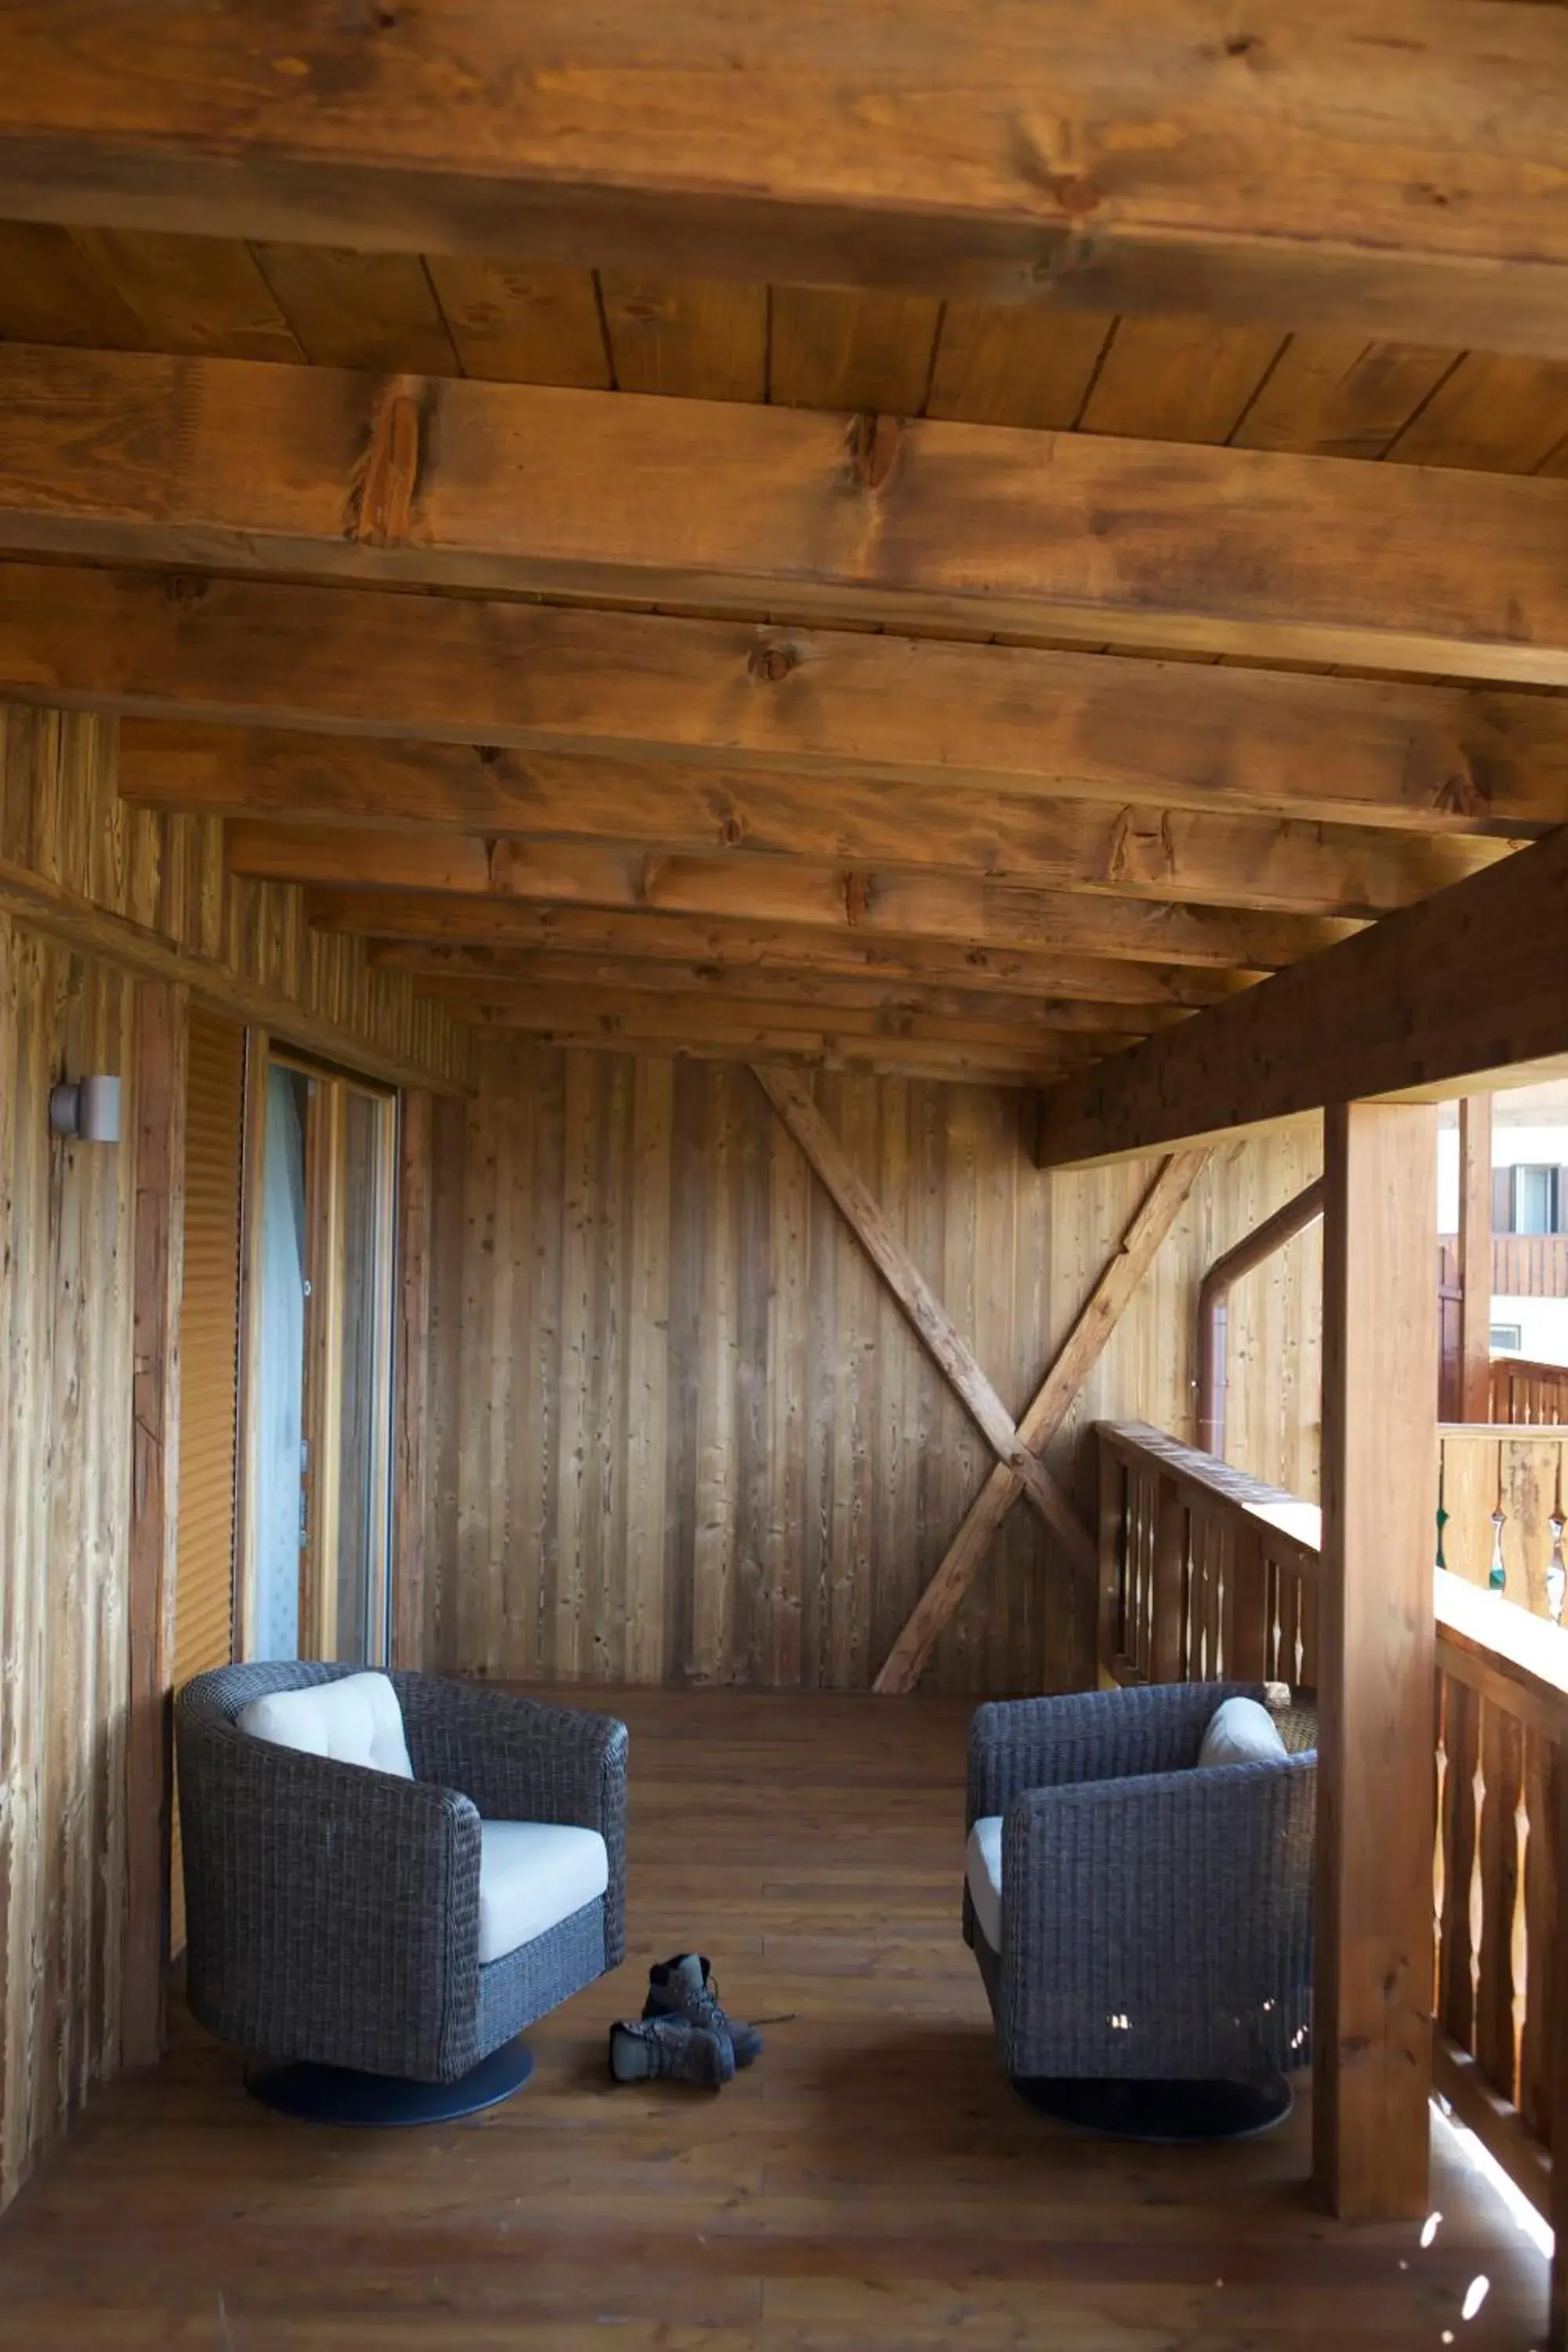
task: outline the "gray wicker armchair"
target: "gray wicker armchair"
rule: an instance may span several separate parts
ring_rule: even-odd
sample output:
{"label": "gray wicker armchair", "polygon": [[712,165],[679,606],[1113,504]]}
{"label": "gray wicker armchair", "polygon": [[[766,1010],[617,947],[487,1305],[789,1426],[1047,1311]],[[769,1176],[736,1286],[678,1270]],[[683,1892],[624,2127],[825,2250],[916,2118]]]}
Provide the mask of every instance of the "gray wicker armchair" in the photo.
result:
{"label": "gray wicker armchair", "polygon": [[[963,1917],[992,2003],[1002,2064],[1010,2077],[1257,2082],[1307,2063],[1311,1975],[1311,1884],[1316,1772],[1315,1717],[1303,1706],[1275,1716],[1289,1752],[1284,1761],[1194,1769],[1206,1722],[1226,1696],[1263,1696],[1258,1685],[1208,1683],[1142,1687],[984,1706],[973,1716],[970,1739],[966,1827],[972,1837]],[[989,1838],[994,1864],[996,1818],[1001,1816],[999,1907],[994,1876],[981,1875],[997,1938],[989,1939],[972,1893],[977,1848]]]}
{"label": "gray wicker armchair", "polygon": [[[547,2011],[621,1960],[624,1950],[626,1727],[616,1720],[416,1674],[392,1673],[415,1778],[408,1780],[247,1737],[235,1720],[253,1699],[330,1681],[356,1669],[320,1664],[236,1665],[196,1677],[177,1695],[175,1723],[188,1936],[187,1991],[193,2014],[216,2035],[256,2054],[433,2084],[453,2084]],[[578,1825],[601,1833],[609,1857],[606,1892],[502,1957],[479,1961],[480,1820]]]}

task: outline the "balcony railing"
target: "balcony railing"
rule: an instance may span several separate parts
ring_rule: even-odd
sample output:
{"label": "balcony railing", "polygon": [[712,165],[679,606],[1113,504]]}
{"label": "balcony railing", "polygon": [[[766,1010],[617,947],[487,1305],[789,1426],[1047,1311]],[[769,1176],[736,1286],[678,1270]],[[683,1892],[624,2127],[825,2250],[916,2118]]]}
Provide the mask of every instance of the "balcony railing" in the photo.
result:
{"label": "balcony railing", "polygon": [[[1549,1592],[1539,1545],[1561,1539],[1560,1505],[1568,1434],[1447,1428],[1440,1433],[1444,1489],[1454,1502],[1442,1533],[1451,1566],[1435,1570],[1434,2072],[1436,2085],[1534,2204],[1551,2217],[1552,2148],[1568,2149],[1568,2025],[1562,2018],[1560,1978],[1568,1935],[1568,1633],[1519,1601]],[[1245,1475],[1142,1423],[1100,1423],[1100,1655],[1102,1673],[1122,1683],[1213,1679],[1223,1675],[1315,1687],[1321,1517],[1317,1507]],[[1496,1540],[1510,1579],[1506,1597],[1487,1590]],[[1502,1497],[1510,1503],[1500,1532],[1492,1517]]]}
{"label": "balcony railing", "polygon": [[1568,1424],[1568,1368],[1510,1357],[1494,1359],[1489,1367],[1490,1389],[1489,1417],[1493,1423],[1550,1426]]}
{"label": "balcony railing", "polygon": [[1568,1234],[1530,1235],[1500,1234],[1492,1238],[1492,1288],[1495,1296],[1548,1298],[1568,1298]]}

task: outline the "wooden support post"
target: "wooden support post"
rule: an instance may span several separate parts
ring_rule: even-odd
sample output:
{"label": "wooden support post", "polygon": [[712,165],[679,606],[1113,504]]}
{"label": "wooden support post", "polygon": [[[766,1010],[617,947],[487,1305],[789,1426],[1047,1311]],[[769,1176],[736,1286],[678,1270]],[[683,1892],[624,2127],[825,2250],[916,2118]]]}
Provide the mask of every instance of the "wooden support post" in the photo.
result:
{"label": "wooden support post", "polygon": [[128,1630],[130,1685],[126,1745],[126,1926],[122,2002],[122,2057],[127,2065],[154,2065],[164,2049],[169,1945],[169,1872],[173,1785],[171,1693],[174,1665],[180,1406],[179,1318],[183,1290],[184,1125],[188,1024],[188,992],[175,983],[142,980],[137,992],[134,1081],[133,1440],[130,1506]]}
{"label": "wooden support post", "polygon": [[1326,1111],[1322,1477],[1323,1538],[1319,1622],[1321,1716],[1314,2009],[1314,2157],[1316,2179],[1336,2214],[1356,2220],[1410,2218],[1426,2210],[1431,2063],[1431,1857],[1434,1835],[1431,1717],[1435,1643],[1432,1587],[1436,1494],[1436,1108],[1416,1104],[1353,1103]]}
{"label": "wooden support post", "polygon": [[433,1097],[425,1090],[407,1090],[401,1097],[398,1142],[395,1260],[396,1323],[394,1368],[392,1620],[392,1664],[415,1670],[423,1664],[425,1600],[424,1571],[429,1443],[428,1349],[431,1296]]}
{"label": "wooden support post", "polygon": [[[1018,1435],[1037,1457],[1058,1430],[1207,1160],[1205,1150],[1172,1154],[1165,1160],[1018,1427]],[[873,1687],[881,1695],[903,1695],[916,1684],[939,1635],[972,1582],[993,1539],[1024,1486],[1007,1464],[1000,1462],[975,1501],[895,1643]],[[1110,1663],[1101,1634],[1099,1664]],[[1094,1573],[1101,1573],[1096,1551]]]}
{"label": "wooden support post", "polygon": [[915,1264],[892,1232],[879,1206],[849,1161],[800,1080],[779,1069],[754,1066],[754,1075],[781,1118],[894,1294],[914,1330],[1003,1463],[1015,1475],[1045,1521],[1063,1543],[1078,1574],[1091,1580],[1098,1572],[1098,1552],[1093,1539],[1058,1485],[1036,1457],[967,1345]]}
{"label": "wooden support post", "polygon": [[1486,1423],[1490,1417],[1490,1319],[1492,1284],[1492,1102],[1489,1094],[1464,1097],[1459,1104],[1459,1192],[1458,1244],[1459,1299],[1459,1418],[1466,1423]]}

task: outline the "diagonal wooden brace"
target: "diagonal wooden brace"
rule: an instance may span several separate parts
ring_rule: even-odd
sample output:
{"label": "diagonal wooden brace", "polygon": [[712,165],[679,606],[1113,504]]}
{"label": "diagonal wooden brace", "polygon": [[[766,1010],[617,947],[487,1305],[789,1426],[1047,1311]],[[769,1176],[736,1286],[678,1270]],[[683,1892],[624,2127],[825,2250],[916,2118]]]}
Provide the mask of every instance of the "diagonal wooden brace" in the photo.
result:
{"label": "diagonal wooden brace", "polygon": [[912,1327],[994,1451],[1016,1492],[1023,1491],[1064,1546],[1080,1574],[1096,1575],[1099,1559],[1093,1539],[1057,1482],[1031,1449],[946,1311],[891,1229],[878,1202],[852,1166],[800,1080],[778,1069],[753,1066],[758,1082],[897,1298]]}
{"label": "diagonal wooden brace", "polygon": [[[1018,1434],[1033,1451],[1044,1448],[1061,1423],[1210,1155],[1201,1150],[1173,1153],[1165,1160],[1018,1427]],[[992,1541],[1024,1487],[1009,1465],[1000,1462],[975,1501],[890,1651],[873,1688],[881,1695],[904,1695],[915,1685],[940,1633],[971,1584]]]}

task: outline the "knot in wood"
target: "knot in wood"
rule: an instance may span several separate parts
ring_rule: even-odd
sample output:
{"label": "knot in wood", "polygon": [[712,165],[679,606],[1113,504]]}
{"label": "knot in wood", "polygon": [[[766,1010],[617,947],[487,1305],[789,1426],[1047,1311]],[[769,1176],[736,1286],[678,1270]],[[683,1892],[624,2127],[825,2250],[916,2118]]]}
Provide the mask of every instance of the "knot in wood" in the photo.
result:
{"label": "knot in wood", "polygon": [[861,489],[875,492],[883,487],[895,467],[903,431],[902,421],[897,417],[862,414],[852,419],[848,432],[847,449],[850,476]]}
{"label": "knot in wood", "polygon": [[210,581],[203,575],[176,572],[169,575],[164,582],[165,599],[173,605],[183,607],[194,607],[205,601],[210,591]]}
{"label": "knot in wood", "polygon": [[755,681],[780,683],[799,666],[800,656],[797,649],[787,644],[774,642],[754,647],[748,662],[749,674]]}

